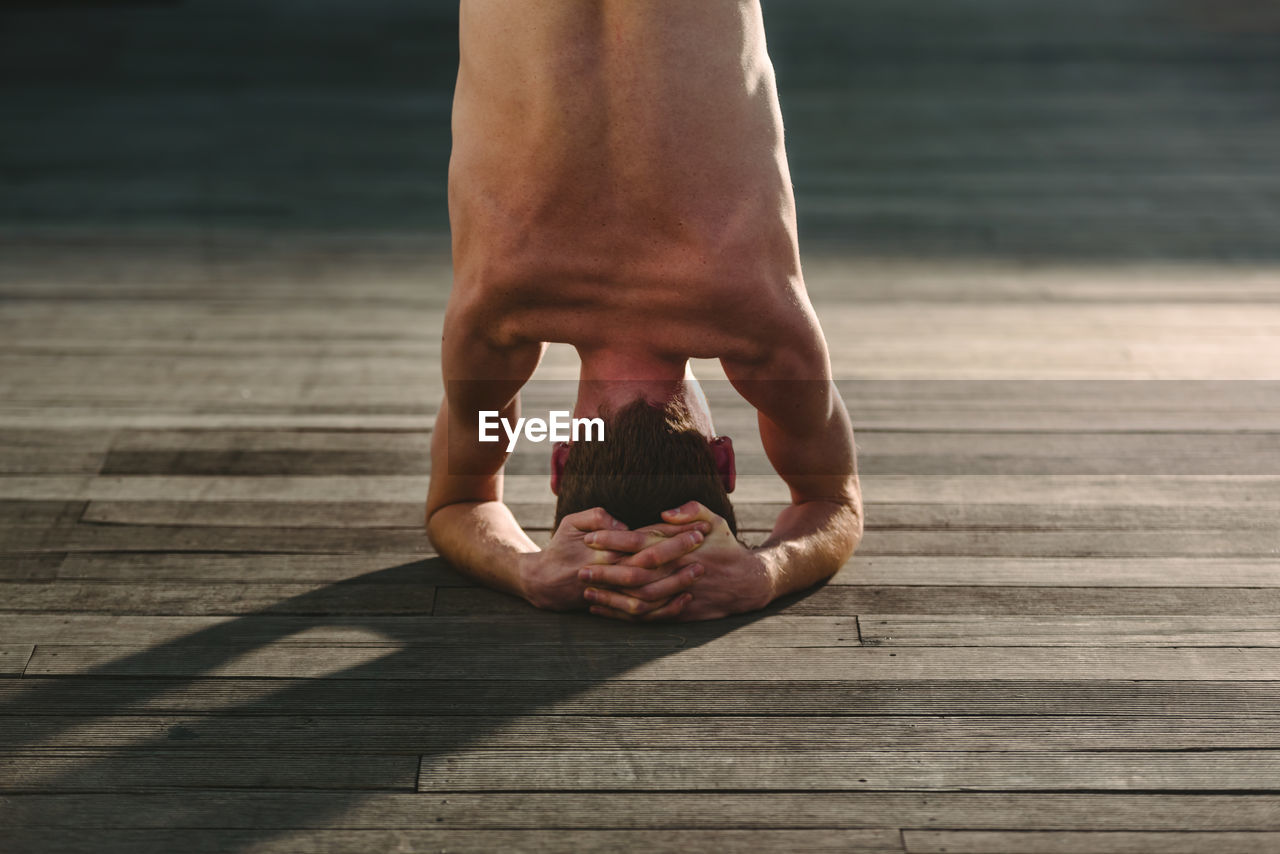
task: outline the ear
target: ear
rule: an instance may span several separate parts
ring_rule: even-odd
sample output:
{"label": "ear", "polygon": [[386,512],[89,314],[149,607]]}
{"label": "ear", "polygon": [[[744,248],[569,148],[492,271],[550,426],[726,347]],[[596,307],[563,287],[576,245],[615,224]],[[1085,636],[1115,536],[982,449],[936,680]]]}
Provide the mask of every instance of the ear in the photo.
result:
{"label": "ear", "polygon": [[709,442],[712,453],[724,487],[727,493],[733,493],[736,483],[736,474],[735,457],[731,439],[727,436],[717,436]]}
{"label": "ear", "polygon": [[560,483],[564,468],[567,461],[570,448],[569,443],[563,442],[558,442],[553,445],[552,458],[551,489],[554,495],[559,495],[559,491]]}

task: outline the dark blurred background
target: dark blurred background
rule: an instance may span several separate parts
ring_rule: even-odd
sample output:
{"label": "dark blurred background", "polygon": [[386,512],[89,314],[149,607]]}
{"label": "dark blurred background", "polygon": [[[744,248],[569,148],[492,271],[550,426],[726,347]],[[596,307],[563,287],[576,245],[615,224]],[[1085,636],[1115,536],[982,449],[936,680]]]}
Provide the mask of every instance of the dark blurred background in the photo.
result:
{"label": "dark blurred background", "polygon": [[[975,256],[1056,260],[1183,259],[1256,261],[1280,258],[1280,10],[1275,2],[1188,0],[765,0],[770,47],[778,73],[804,241],[870,257]],[[9,235],[107,231],[117,234],[229,231],[442,236],[447,230],[444,184],[449,145],[449,109],[457,61],[457,4],[432,0],[193,0],[173,3],[48,2],[8,5],[0,16],[0,230]]]}

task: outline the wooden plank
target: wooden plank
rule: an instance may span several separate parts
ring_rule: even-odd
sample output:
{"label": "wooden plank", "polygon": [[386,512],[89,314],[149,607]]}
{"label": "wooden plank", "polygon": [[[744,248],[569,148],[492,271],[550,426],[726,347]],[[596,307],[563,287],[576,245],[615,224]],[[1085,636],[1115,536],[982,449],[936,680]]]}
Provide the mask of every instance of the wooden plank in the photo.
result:
{"label": "wooden plank", "polygon": [[378,680],[376,693],[359,680],[318,680],[288,676],[268,680],[248,678],[81,676],[42,677],[28,673],[22,680],[0,680],[0,714],[32,715],[83,714],[311,714],[319,708],[331,715],[518,715],[522,714],[649,715],[1088,715],[1104,727],[1110,718],[1204,716],[1244,719],[1272,715],[1280,705],[1280,682],[1205,681],[997,680],[993,681],[861,679],[818,681],[788,680],[780,692],[777,680],[697,680],[677,681],[609,680],[597,682],[514,679]]}
{"label": "wooden plank", "polygon": [[1178,530],[1070,531],[1021,531],[1017,530],[957,531],[904,531],[868,530],[858,550],[862,555],[892,555],[915,556],[926,555],[971,556],[980,555],[1026,557],[1129,557],[1133,556],[1206,557],[1273,557],[1280,549],[1280,530],[1274,529],[1223,531]]}
{"label": "wooden plank", "polygon": [[[82,519],[87,522],[135,525],[164,525],[242,527],[367,528],[424,528],[425,500],[413,502],[306,502],[224,501],[214,502],[148,501],[132,502],[98,501],[90,502]],[[549,524],[552,512],[548,505],[534,505],[536,511],[527,515],[522,524],[534,516],[543,527]]]}
{"label": "wooden plank", "polygon": [[[0,403],[0,427],[11,429],[39,429],[57,427],[74,427],[104,430],[125,429],[285,429],[360,430],[364,429],[395,430],[424,430],[433,426],[435,410],[424,407],[406,407],[402,410],[353,414],[349,411],[309,411],[295,406],[281,411],[266,410],[209,412],[140,406],[117,406],[110,409],[65,403],[59,406],[7,406]],[[1255,424],[1260,416],[1245,415],[1243,429]],[[1189,418],[1204,418],[1203,413],[1190,413]],[[74,350],[75,343],[64,345]]]}
{"label": "wooden plank", "polygon": [[59,568],[67,554],[58,552],[46,552],[37,554],[0,554],[0,580],[7,581],[39,582],[52,581],[56,576]]}
{"label": "wooden plank", "polygon": [[[1184,530],[1235,530],[1270,527],[1274,524],[1275,512],[1273,508],[1226,504],[1198,504],[1190,502],[1179,506],[1118,505],[1114,506],[1022,504],[888,504],[871,501],[865,505],[866,522],[869,529],[916,528],[1032,530],[1122,530],[1133,529]],[[756,523],[766,505],[746,505],[751,523]],[[784,505],[774,505],[774,516]]]}
{"label": "wooden plank", "polygon": [[366,854],[371,851],[446,851],[452,854],[488,854],[495,851],[518,851],[533,854],[562,854],[640,850],[657,854],[722,854],[726,851],[747,850],[795,851],[816,854],[888,854],[903,851],[897,829],[851,830],[691,830],[675,835],[663,830],[447,830],[433,829],[391,830],[292,830],[264,833],[242,830],[187,831],[167,830],[116,830],[94,833],[92,838],[59,830],[19,831],[7,836],[5,849],[12,854],[58,851],[66,854],[111,851],[166,854],[176,850],[198,854],[246,850],[270,854],[303,850],[320,854]]}
{"label": "wooden plank", "polygon": [[207,429],[197,430],[122,430],[113,437],[110,446],[111,453],[138,452],[186,451],[249,453],[284,451],[303,452],[355,451],[405,454],[414,453],[429,455],[431,430],[415,431],[387,431],[246,430]]}
{"label": "wooden plank", "polygon": [[111,451],[101,465],[101,472],[106,475],[192,475],[245,476],[404,475],[429,473],[429,451],[425,448],[411,451],[281,450],[260,451],[240,450]]}
{"label": "wooden plank", "polygon": [[346,554],[280,554],[136,553],[79,553],[68,555],[61,563],[56,577],[62,581],[93,581],[154,583],[159,582],[183,583],[235,582],[248,584],[329,583],[386,583],[469,586],[473,583],[460,575],[440,559],[408,553]]}
{"label": "wooden plank", "polygon": [[[1276,430],[1278,413],[1265,409],[1213,410],[1135,409],[1120,405],[1108,411],[1091,411],[1075,408],[1046,407],[1035,409],[1022,409],[996,402],[984,407],[980,402],[957,402],[951,409],[943,411],[918,402],[894,404],[857,401],[857,408],[852,409],[855,431],[877,430],[980,431],[1061,431],[1082,432],[1099,431],[1168,432],[1253,431],[1270,432]],[[387,428],[407,426],[411,423],[381,419],[375,425]],[[168,423],[184,426],[195,420],[181,421],[173,416]],[[319,422],[316,426],[344,426],[335,421]],[[272,426],[264,417],[261,426]],[[367,420],[362,426],[374,426]]]}
{"label": "wooden plank", "polygon": [[1173,831],[1280,831],[1280,796],[1269,794],[1132,793],[932,792],[716,792],[714,810],[684,792],[594,792],[588,799],[578,792],[450,793],[442,796],[367,792],[353,799],[349,793],[205,790],[132,794],[126,798],[111,794],[0,794],[0,818],[6,827],[87,829],[130,828],[364,828],[401,829],[430,828],[474,829],[492,827],[497,816],[506,828],[620,828],[715,829],[726,827],[757,830],[781,826],[796,828],[906,828]]}
{"label": "wooden plank", "polygon": [[87,429],[70,430],[54,428],[42,429],[14,429],[0,428],[0,448],[30,451],[105,452],[114,440],[114,433],[110,431]]}
{"label": "wooden plank", "polygon": [[[190,413],[217,407],[278,412],[303,409],[391,412],[398,414],[425,414],[425,404],[419,403],[416,395],[406,400],[405,388],[413,387],[425,399],[438,398],[441,390],[421,360],[401,360],[404,370],[397,370],[394,361],[388,364],[376,382],[362,381],[358,376],[345,379],[334,371],[322,369],[312,385],[304,376],[317,365],[314,359],[296,360],[294,371],[285,359],[273,359],[273,377],[262,376],[260,360],[247,355],[238,368],[223,366],[221,358],[182,372],[189,377],[113,379],[86,368],[87,363],[104,363],[100,357],[91,357],[65,377],[48,375],[45,371],[31,370],[40,378],[29,384],[11,384],[4,391],[11,407],[49,409],[72,399],[80,406],[107,409],[119,407],[152,409],[158,406]],[[109,366],[120,373],[141,372],[140,366],[131,358],[113,357]]]}
{"label": "wooden plank", "polygon": [[[1198,302],[1273,301],[1277,290],[1277,275],[1264,268],[1214,267],[1194,267],[1158,260],[1117,266],[1104,263],[1089,263],[1077,258],[1065,263],[1027,266],[1003,258],[971,259],[963,266],[937,260],[902,258],[855,258],[834,248],[809,244],[804,258],[806,286],[815,299],[843,296],[849,281],[858,281],[858,301],[952,301],[960,291],[969,301],[1126,301]],[[993,181],[1018,181],[1016,177],[987,174],[931,176],[920,183],[946,180],[952,185],[990,187]],[[1024,177],[1078,187],[1091,183],[1087,175],[1064,176],[1060,174]],[[897,175],[892,183],[899,188],[911,180],[908,175]],[[857,175],[858,182],[875,182],[876,175]],[[1144,175],[1155,182],[1169,181],[1171,176]]]}
{"label": "wooden plank", "polygon": [[[1014,475],[928,476],[868,475],[862,483],[867,500],[898,504],[1027,504],[1093,506],[1138,505],[1164,507],[1211,504],[1280,505],[1280,477],[1268,475],[1213,476],[1209,475],[1049,475],[1033,478]],[[365,501],[418,502],[426,495],[427,476],[288,476],[266,477],[170,476],[105,476],[90,478],[66,475],[0,477],[0,498],[31,500],[200,501]],[[734,501],[775,503],[788,500],[784,484],[777,478],[754,475],[740,477]],[[552,502],[546,476],[522,475],[507,478],[510,502]]]}
{"label": "wooden plank", "polygon": [[971,753],[1033,751],[1041,754],[1088,751],[1170,752],[1175,751],[1271,751],[1280,749],[1280,713],[1248,718],[1133,716],[1108,720],[1103,727],[1095,716],[1037,715],[876,716],[784,715],[621,716],[617,715],[376,715],[358,719],[317,710],[312,715],[284,715],[246,709],[227,715],[86,715],[70,708],[62,714],[31,717],[0,715],[0,742],[10,750],[61,752],[72,750],[180,750],[309,753],[449,753],[461,747],[489,750],[531,748],[577,754],[605,745],[618,750],[667,750],[680,745],[694,745],[700,750],[879,751],[891,745],[894,753],[966,751]]}
{"label": "wooden plank", "polygon": [[1266,588],[1280,585],[1280,560],[1273,558],[1197,558],[1175,557],[1121,558],[1020,558],[951,556],[869,556],[858,553],[827,583],[844,586],[1038,586],[1106,588],[1113,587],[1189,587]]}
{"label": "wooden plank", "polygon": [[126,614],[202,615],[267,613],[320,614],[432,614],[436,587],[412,583],[272,584],[217,583],[187,584],[176,583],[128,584],[87,582],[57,582],[49,584],[0,583],[0,602],[6,612],[38,612],[47,611]]}
{"label": "wooden plank", "polygon": [[1280,617],[1123,617],[1062,617],[881,615],[868,614],[858,617],[863,643],[873,646],[1046,646],[1167,647],[1171,646],[1232,647],[1280,647]]}
{"label": "wooden plank", "polygon": [[[1005,430],[997,431],[919,431],[865,430],[858,433],[859,450],[872,459],[884,461],[908,456],[938,462],[948,459],[981,460],[997,459],[1071,462],[1077,467],[1093,465],[1101,458],[1109,460],[1108,465],[1136,473],[1136,469],[1123,469],[1124,465],[1137,465],[1163,457],[1172,465],[1189,461],[1224,460],[1238,452],[1265,457],[1280,450],[1280,434],[1261,432],[1227,434],[1197,431],[1159,432],[1123,431],[1066,432]],[[1273,389],[1271,403],[1280,406],[1280,389]],[[1254,405],[1267,406],[1266,398],[1253,400]]]}
{"label": "wooden plank", "polygon": [[413,790],[417,761],[413,756],[345,754],[333,755],[279,751],[248,753],[163,752],[134,750],[114,751],[0,752],[0,790],[21,792],[92,791],[128,792],[173,788],[296,788],[399,791]]}
{"label": "wooden plank", "polygon": [[105,452],[61,449],[35,449],[27,447],[6,447],[0,444],[0,474],[95,474],[100,471],[106,456]]}
{"label": "wooden plank", "polygon": [[[1085,557],[1188,556],[1253,558],[1273,556],[1280,547],[1280,530],[1223,531],[900,531],[868,530],[858,550],[864,556],[892,555],[909,556]],[[295,528],[101,525],[82,523],[56,529],[36,528],[0,528],[0,543],[12,550],[49,550],[73,552],[122,550],[163,552],[188,551],[324,553],[387,551],[408,554],[429,554],[433,552],[424,528],[405,529]],[[548,513],[540,530],[548,530],[553,517]]]}
{"label": "wooden plank", "polygon": [[86,524],[82,523],[62,529],[46,538],[44,548],[72,552],[118,550],[164,552],[187,551],[231,552],[350,553],[385,551],[404,554],[428,554],[432,551],[424,528],[387,530],[338,528],[324,529],[262,528],[212,528],[201,526],[126,526]]}
{"label": "wooden plank", "polygon": [[[1280,596],[1273,589],[1253,589],[1246,593],[1229,588],[1114,587],[1110,588],[1038,587],[848,587],[830,586],[782,607],[786,613],[801,615],[869,613],[918,614],[1038,615],[1064,615],[1087,616],[1122,615],[1267,616],[1280,614]],[[437,613],[448,614],[453,600],[471,597],[487,591],[442,588]]]}
{"label": "wooden plank", "polygon": [[[1008,413],[1015,410],[1064,411],[1176,413],[1192,409],[1198,400],[1218,413],[1249,410],[1277,414],[1280,389],[1275,379],[1259,380],[1233,377],[1226,373],[1205,377],[1193,375],[1132,377],[1124,381],[1090,376],[1082,372],[1069,375],[1052,372],[1026,374],[1014,379],[975,374],[959,379],[941,376],[923,377],[914,375],[842,377],[836,383],[847,403],[860,402],[872,407],[906,404],[941,411],[972,405]],[[1018,314],[1027,319],[1056,316],[1057,302],[1037,306],[1023,301],[997,300],[995,306],[952,293],[940,310],[967,321],[964,331],[977,348],[1003,343],[984,322],[1005,311],[1009,320]],[[897,300],[879,307],[878,313],[896,325],[908,323],[923,302]],[[1170,327],[1197,325],[1196,315],[1202,307],[1194,303],[1168,303],[1164,307]],[[980,274],[974,267],[951,267],[940,281],[955,287]],[[1084,308],[1074,319],[1092,318],[1105,323],[1109,299]],[[1068,275],[1092,288],[1099,283],[1082,274],[1079,265],[1058,265],[1056,275]],[[1104,263],[1089,270],[1101,276],[1118,276],[1123,268]],[[1230,312],[1241,325],[1234,330],[1242,334],[1256,330],[1260,324],[1250,323],[1240,314]],[[831,300],[827,307],[847,319],[850,307],[845,300]],[[1105,337],[1125,338],[1134,328],[1114,325],[1105,331]],[[1015,336],[1020,341],[1035,340],[1039,331],[1028,327]],[[1135,321],[1143,309],[1139,300],[1125,307]],[[1007,274],[1022,277],[1025,267],[1006,268]],[[1227,276],[1235,267],[1222,267],[1216,271]],[[1198,275],[1185,267],[1179,267],[1183,276]],[[1056,323],[1063,323],[1069,313],[1057,317]],[[839,276],[848,262],[847,256],[842,261]],[[1021,428],[997,427],[999,431]]]}
{"label": "wooden plank", "polygon": [[8,515],[0,519],[0,553],[11,554],[25,552],[35,553],[60,550],[51,547],[54,543],[61,542],[75,526],[86,506],[85,502],[71,501],[67,502],[8,502]]}
{"label": "wooden plank", "polygon": [[0,476],[0,497],[33,500],[197,500],[211,501],[234,500],[311,501],[425,501],[427,477],[352,476],[247,478],[180,476],[108,476],[89,478],[64,475],[49,475],[38,477]]}
{"label": "wooden plank", "polygon": [[[968,433],[946,434],[916,433],[902,434],[904,441],[889,441],[894,434],[859,431],[859,470],[867,474],[974,475],[1019,474],[1023,475],[1140,474],[1163,475],[1189,474],[1212,475],[1235,474],[1255,475],[1276,473],[1280,464],[1280,437],[1265,433],[1242,433],[1231,436],[1179,433],[1012,433],[1002,434]],[[741,471],[766,472],[767,461],[750,455],[738,464]]]}
{"label": "wooden plank", "polygon": [[914,830],[908,829],[902,832],[907,851],[923,854],[1053,854],[1069,854],[1085,850],[1102,854],[1136,854],[1157,850],[1167,854],[1200,854],[1209,850],[1222,854],[1264,854],[1280,849],[1280,832],[1211,832],[1195,831],[1161,832],[1107,831],[1096,832],[1076,831],[992,831]]}
{"label": "wooden plank", "polygon": [[1129,504],[1167,507],[1191,504],[1221,504],[1276,503],[1280,495],[1280,482],[1267,475],[1250,476],[1102,475],[1049,475],[1038,477],[987,475],[914,477],[898,475],[868,476],[863,482],[864,494],[871,500],[895,503],[928,503],[953,505],[961,503],[1079,505],[1111,506]]}
{"label": "wooden plank", "polygon": [[[1247,594],[1231,588],[1165,587],[1078,587],[1041,585],[1033,586],[872,586],[828,585],[794,597],[779,600],[764,613],[785,613],[799,616],[877,614],[1065,615],[1076,616],[1135,615],[1266,616],[1280,614],[1280,589],[1251,589]],[[441,616],[529,613],[531,607],[522,600],[483,588],[439,587],[435,613]]]}
{"label": "wooden plank", "polygon": [[45,526],[78,521],[86,511],[88,502],[76,501],[37,501],[5,500],[0,502],[0,527],[28,527]]}
{"label": "wooden plank", "polygon": [[741,791],[831,789],[1011,791],[1133,790],[1156,791],[1269,788],[1280,766],[1280,752],[1240,751],[1171,755],[1154,752],[1077,752],[1058,754],[1031,751],[985,752],[952,752],[800,750],[719,750],[707,748],[632,750],[603,747],[580,753],[550,749],[481,749],[467,747],[447,753],[423,756],[418,785],[422,792],[520,790],[536,780],[538,790],[617,790],[728,789]]}
{"label": "wooden plank", "polygon": [[36,554],[53,552],[66,554],[57,546],[66,539],[66,526],[37,524],[39,525],[22,525],[0,526],[0,553],[16,554],[23,553]]}
{"label": "wooden plank", "polygon": [[[1274,333],[1275,319],[1271,312],[1248,319],[1244,306],[1127,306],[1114,313],[1101,306],[917,304],[905,312],[906,302],[887,306],[859,305],[855,311],[827,309],[823,321],[833,365],[856,366],[861,377],[985,379],[1077,378],[1122,380],[1137,378],[1136,367],[1160,379],[1230,379],[1275,380],[1274,366],[1248,362],[1259,357],[1259,338]],[[867,212],[853,221],[851,228],[875,230],[884,217]],[[1000,222],[1000,228],[1018,229],[1013,218]],[[964,216],[957,210],[952,226],[963,227]],[[1092,237],[1104,237],[1104,231],[1094,230]],[[1089,242],[1080,232],[1075,238]]]}
{"label": "wooden plank", "polygon": [[517,646],[452,649],[443,654],[431,654],[435,647],[406,645],[304,646],[296,644],[209,647],[184,644],[158,648],[133,646],[85,646],[46,644],[38,646],[26,668],[27,675],[262,677],[315,677],[377,679],[522,679],[559,681],[630,680],[704,680],[713,673],[717,680],[746,681],[837,680],[841,681],[943,679],[968,682],[1044,679],[1085,680],[1157,679],[1171,681],[1226,680],[1270,682],[1280,680],[1280,653],[1273,649],[996,647],[808,648],[697,647],[678,650],[564,648],[530,659]]}
{"label": "wooden plank", "polygon": [[390,641],[448,647],[484,645],[566,646],[574,645],[678,648],[712,642],[757,646],[804,647],[858,646],[859,640],[858,620],[853,617],[776,617],[758,621],[749,616],[711,622],[687,623],[616,624],[583,614],[564,614],[552,621],[536,615],[531,618],[501,618],[479,621],[468,618],[369,615],[329,622],[310,616],[133,616],[38,612],[7,614],[0,624],[0,641],[71,644],[212,643],[216,641],[238,644],[257,642],[345,645],[370,643],[384,647]]}
{"label": "wooden plank", "polygon": [[[1101,507],[971,504],[886,504],[866,502],[866,529],[873,531],[906,528],[916,529],[1087,530],[1246,530],[1274,528],[1275,507],[1199,505],[1175,507],[1122,506]],[[91,501],[81,518],[87,522],[136,525],[166,525],[240,527],[373,528],[422,528],[425,504],[421,500],[410,502],[385,502],[157,501]],[[786,503],[739,503],[734,506],[740,530],[768,531]],[[548,528],[555,510],[551,502],[515,502],[508,505],[522,527]]]}
{"label": "wooden plank", "polygon": [[2,643],[0,647],[0,677],[18,676],[22,675],[34,651],[34,646],[30,644],[20,644]]}

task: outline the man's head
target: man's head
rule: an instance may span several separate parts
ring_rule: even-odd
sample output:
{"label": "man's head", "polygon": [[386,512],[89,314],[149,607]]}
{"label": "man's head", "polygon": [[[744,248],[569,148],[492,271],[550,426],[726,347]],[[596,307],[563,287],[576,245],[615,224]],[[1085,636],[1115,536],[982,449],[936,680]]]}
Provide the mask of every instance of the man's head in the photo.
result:
{"label": "man's head", "polygon": [[711,438],[701,430],[683,399],[676,397],[657,405],[640,397],[614,411],[602,407],[599,414],[605,421],[605,440],[557,447],[553,457],[553,487],[558,496],[555,526],[567,515],[599,506],[632,529],[660,522],[660,513],[695,499],[723,518],[736,534],[736,520],[727,493],[733,486],[733,451],[727,436]]}

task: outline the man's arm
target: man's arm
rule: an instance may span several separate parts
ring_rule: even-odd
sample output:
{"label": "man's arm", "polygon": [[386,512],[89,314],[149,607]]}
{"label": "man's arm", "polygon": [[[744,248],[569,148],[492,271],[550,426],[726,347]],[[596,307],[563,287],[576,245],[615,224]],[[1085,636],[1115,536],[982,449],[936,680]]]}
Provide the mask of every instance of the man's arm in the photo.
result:
{"label": "man's arm", "polygon": [[765,563],[774,588],[774,597],[802,590],[833,575],[854,552],[863,534],[863,513],[849,415],[832,382],[828,381],[827,412],[807,429],[790,429],[779,425],[761,411],[759,418],[761,433],[768,456],[790,488],[792,503],[780,513],[767,539],[754,550]]}
{"label": "man's arm", "polygon": [[784,347],[767,360],[749,364],[723,363],[728,378],[743,397],[757,409],[760,435],[768,460],[790,488],[791,504],[780,513],[767,539],[752,551],[764,562],[776,597],[805,589],[833,575],[855,550],[863,534],[863,513],[851,419],[831,377],[828,352],[816,318],[806,300],[785,325]]}
{"label": "man's arm", "polygon": [[503,468],[507,456],[501,443],[478,443],[477,416],[482,409],[498,410],[502,416],[513,420],[519,416],[519,390],[538,364],[543,349],[538,345],[503,350],[465,333],[463,321],[447,314],[441,355],[446,390],[435,424],[431,446],[431,475],[426,508],[427,533],[438,553],[458,569],[490,587],[527,598],[522,577],[527,556],[539,552],[538,546],[527,536],[503,501]]}

